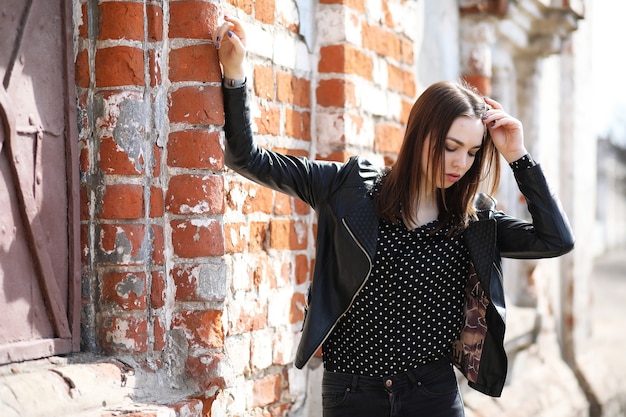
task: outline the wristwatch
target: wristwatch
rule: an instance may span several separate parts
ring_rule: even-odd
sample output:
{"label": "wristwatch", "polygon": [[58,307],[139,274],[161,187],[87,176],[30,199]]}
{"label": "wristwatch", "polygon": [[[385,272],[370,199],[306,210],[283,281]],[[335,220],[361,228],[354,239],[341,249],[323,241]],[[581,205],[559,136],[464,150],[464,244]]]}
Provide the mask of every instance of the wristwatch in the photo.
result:
{"label": "wristwatch", "polygon": [[240,79],[233,79],[225,77],[223,79],[223,85],[227,88],[233,89],[241,87],[245,84],[246,80],[246,78]]}

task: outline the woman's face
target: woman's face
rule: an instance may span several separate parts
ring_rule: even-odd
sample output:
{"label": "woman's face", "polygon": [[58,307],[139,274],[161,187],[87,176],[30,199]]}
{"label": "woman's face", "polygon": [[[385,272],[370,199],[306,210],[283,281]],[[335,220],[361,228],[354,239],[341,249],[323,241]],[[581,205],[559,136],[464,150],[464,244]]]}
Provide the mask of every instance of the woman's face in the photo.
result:
{"label": "woman's face", "polygon": [[422,153],[423,162],[422,160],[423,173],[430,184],[434,181],[435,188],[448,188],[461,179],[470,168],[474,162],[476,154],[481,147],[485,128],[481,120],[462,116],[455,119],[451,126],[445,139],[444,152],[444,167],[443,180],[440,175],[433,179],[431,173],[428,161],[432,152],[430,138],[425,141],[424,146],[431,149],[431,152],[426,152]]}

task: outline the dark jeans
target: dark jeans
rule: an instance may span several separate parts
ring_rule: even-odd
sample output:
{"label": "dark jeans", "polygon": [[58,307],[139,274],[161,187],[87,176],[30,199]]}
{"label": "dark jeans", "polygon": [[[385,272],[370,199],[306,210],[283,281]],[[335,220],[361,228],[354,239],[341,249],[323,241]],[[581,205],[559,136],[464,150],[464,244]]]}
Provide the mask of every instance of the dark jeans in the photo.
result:
{"label": "dark jeans", "polygon": [[323,417],[464,417],[464,409],[453,368],[448,360],[439,360],[405,373],[381,378],[329,372],[324,372],[322,385]]}

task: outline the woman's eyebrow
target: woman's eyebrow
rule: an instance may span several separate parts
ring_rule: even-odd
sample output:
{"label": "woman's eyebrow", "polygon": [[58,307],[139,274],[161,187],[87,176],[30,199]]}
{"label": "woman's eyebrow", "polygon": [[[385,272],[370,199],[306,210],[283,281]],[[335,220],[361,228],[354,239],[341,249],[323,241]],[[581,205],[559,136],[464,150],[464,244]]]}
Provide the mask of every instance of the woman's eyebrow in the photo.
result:
{"label": "woman's eyebrow", "polygon": [[[463,141],[456,139],[452,137],[447,137],[446,139],[454,142],[460,146],[465,146],[465,144]],[[479,149],[482,147],[482,143],[481,145],[477,145],[471,148],[472,149]]]}

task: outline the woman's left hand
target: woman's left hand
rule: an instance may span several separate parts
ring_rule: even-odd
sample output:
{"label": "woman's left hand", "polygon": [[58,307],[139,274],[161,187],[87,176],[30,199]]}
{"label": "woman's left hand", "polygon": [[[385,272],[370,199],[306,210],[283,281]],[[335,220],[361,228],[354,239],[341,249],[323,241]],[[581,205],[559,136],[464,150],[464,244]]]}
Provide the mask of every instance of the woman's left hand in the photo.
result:
{"label": "woman's left hand", "polygon": [[496,101],[489,98],[485,98],[485,102],[492,108],[487,111],[483,120],[489,131],[495,146],[505,159],[510,163],[517,160],[528,153],[524,145],[523,128],[521,121],[513,117],[504,111],[501,104]]}
{"label": "woman's left hand", "polygon": [[244,63],[246,54],[246,33],[243,25],[239,18],[228,16],[224,16],[224,23],[220,26],[214,29],[214,37],[213,41],[218,49],[218,56],[219,60],[222,65],[223,75],[227,78],[235,79],[239,80],[245,77]]}

